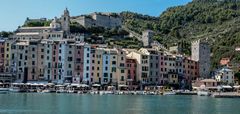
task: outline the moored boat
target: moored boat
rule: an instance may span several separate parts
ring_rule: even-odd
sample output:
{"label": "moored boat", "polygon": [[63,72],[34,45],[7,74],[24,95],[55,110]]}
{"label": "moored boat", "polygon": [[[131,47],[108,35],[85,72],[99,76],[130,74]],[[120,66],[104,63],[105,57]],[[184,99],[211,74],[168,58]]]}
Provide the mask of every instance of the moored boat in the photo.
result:
{"label": "moored boat", "polygon": [[170,91],[168,92],[164,92],[163,95],[176,95],[176,92]]}
{"label": "moored boat", "polygon": [[209,92],[206,90],[199,90],[198,92],[197,90],[197,95],[200,96],[210,96],[211,95],[210,92]]}

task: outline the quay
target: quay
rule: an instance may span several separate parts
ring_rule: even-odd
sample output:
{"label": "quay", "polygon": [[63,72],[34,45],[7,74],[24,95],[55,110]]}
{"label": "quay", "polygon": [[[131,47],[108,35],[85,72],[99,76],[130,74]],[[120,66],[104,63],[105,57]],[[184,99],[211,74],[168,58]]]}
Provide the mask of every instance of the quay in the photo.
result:
{"label": "quay", "polygon": [[224,93],[214,93],[213,92],[212,97],[217,98],[240,98],[240,93],[236,92],[228,92]]}

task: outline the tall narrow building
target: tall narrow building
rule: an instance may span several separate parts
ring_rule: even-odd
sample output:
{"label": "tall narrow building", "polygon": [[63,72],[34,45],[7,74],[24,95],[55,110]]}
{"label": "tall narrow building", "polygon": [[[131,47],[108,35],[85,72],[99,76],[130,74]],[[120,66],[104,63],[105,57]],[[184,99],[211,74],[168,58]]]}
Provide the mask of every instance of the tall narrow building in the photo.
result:
{"label": "tall narrow building", "polygon": [[64,13],[61,17],[61,25],[62,29],[64,32],[64,34],[65,36],[69,34],[70,32],[70,14],[67,8],[64,10]]}
{"label": "tall narrow building", "polygon": [[201,78],[205,78],[209,77],[210,71],[210,47],[208,43],[204,41],[198,40],[193,42],[192,41],[191,52],[192,52],[191,59],[195,61],[198,61],[199,63],[199,75]]}

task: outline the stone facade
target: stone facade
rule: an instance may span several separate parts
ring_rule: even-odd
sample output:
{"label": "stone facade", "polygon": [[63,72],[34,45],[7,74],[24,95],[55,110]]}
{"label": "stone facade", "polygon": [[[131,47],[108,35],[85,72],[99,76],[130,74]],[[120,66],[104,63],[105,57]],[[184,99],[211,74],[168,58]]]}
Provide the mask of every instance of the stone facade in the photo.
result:
{"label": "stone facade", "polygon": [[142,36],[142,40],[144,48],[145,47],[149,47],[151,43],[153,40],[153,35],[154,35],[153,31],[149,30],[145,30],[147,31],[143,31]]}
{"label": "stone facade", "polygon": [[117,15],[113,15],[112,13],[92,13],[92,14],[85,16],[76,17],[71,20],[72,22],[76,22],[87,28],[92,27],[98,27],[111,28],[120,27],[122,25],[122,21],[120,17],[116,14]]}
{"label": "stone facade", "polygon": [[199,74],[201,78],[205,78],[209,77],[210,73],[210,47],[208,43],[204,41],[198,40],[193,42],[192,43],[191,50],[192,54],[191,59],[198,62],[199,64]]}

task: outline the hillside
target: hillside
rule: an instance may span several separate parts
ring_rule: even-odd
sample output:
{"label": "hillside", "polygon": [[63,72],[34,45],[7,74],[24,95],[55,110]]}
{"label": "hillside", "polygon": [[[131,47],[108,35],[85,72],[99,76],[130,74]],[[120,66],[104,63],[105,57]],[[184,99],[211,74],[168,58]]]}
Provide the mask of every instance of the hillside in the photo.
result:
{"label": "hillside", "polygon": [[[194,1],[187,4],[188,5],[173,7],[169,8],[158,17],[153,17],[134,13],[128,12],[122,12],[121,15],[123,18],[124,26],[136,32],[141,33],[142,30],[149,29],[153,30],[157,33],[155,39],[167,46],[173,46],[176,42],[182,44],[189,46],[191,41],[198,39],[207,38],[211,45],[213,54],[212,59],[213,63],[212,64],[213,67],[217,66],[219,61],[221,57],[232,57],[234,62],[240,62],[240,54],[234,52],[235,47],[240,45],[240,2],[235,0],[194,0]],[[188,48],[184,50],[189,50]]]}

